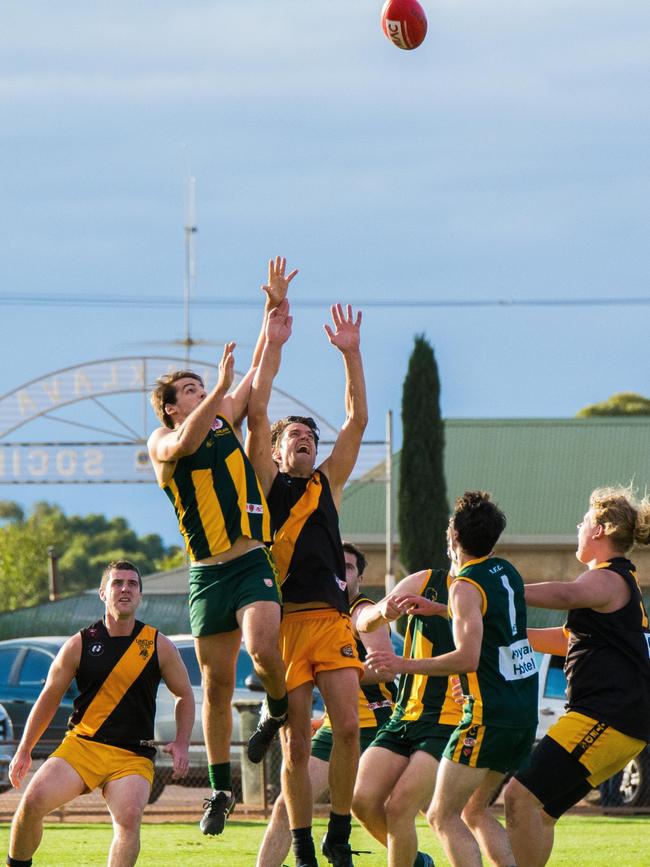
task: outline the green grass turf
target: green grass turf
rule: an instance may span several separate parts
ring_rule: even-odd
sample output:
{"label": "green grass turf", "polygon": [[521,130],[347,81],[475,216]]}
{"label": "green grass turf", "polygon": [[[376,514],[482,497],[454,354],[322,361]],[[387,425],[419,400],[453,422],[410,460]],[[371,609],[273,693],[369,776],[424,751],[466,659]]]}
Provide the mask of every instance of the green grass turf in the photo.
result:
{"label": "green grass turf", "polygon": [[[177,824],[144,824],[142,831],[142,848],[137,867],[163,867],[168,864],[177,867],[254,867],[256,854],[265,826],[260,822],[245,822],[230,820],[223,836],[212,838],[202,837],[197,825]],[[578,817],[565,817],[558,826],[554,851],[549,864],[589,867],[650,867],[650,818]],[[34,867],[102,867],[105,863],[111,836],[111,826],[99,823],[87,824],[58,823],[47,825],[42,844],[34,860]],[[354,862],[360,867],[380,867],[386,863],[383,849],[363,831],[355,826],[352,841],[355,848],[370,850],[372,854],[357,857]],[[449,867],[440,847],[423,820],[418,822],[420,846],[434,857],[437,867]],[[0,826],[0,846],[7,852],[9,830],[7,824]],[[325,820],[316,820],[315,825],[316,837],[319,842],[325,830]]]}

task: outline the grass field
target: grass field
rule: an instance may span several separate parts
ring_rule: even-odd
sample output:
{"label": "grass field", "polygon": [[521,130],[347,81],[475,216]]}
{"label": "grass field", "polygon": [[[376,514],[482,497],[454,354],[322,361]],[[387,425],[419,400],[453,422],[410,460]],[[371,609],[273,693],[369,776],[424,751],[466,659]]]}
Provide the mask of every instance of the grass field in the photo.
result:
{"label": "grass field", "polygon": [[[142,831],[142,848],[137,867],[160,867],[171,864],[181,867],[254,867],[257,849],[264,830],[264,823],[231,821],[223,837],[204,838],[196,825],[178,824],[144,824]],[[586,867],[650,867],[650,818],[566,817],[558,826],[554,853],[549,864]],[[98,867],[105,864],[112,830],[108,824],[82,824],[60,823],[47,825],[43,842],[34,861],[36,867]],[[380,867],[386,863],[382,848],[362,830],[354,828],[353,845],[359,849],[370,850],[371,854],[356,857],[357,867]],[[420,847],[435,858],[437,867],[449,867],[440,847],[422,820],[419,824]],[[6,854],[9,828],[5,823],[0,829],[2,852]],[[317,840],[325,833],[325,820],[315,822]]]}

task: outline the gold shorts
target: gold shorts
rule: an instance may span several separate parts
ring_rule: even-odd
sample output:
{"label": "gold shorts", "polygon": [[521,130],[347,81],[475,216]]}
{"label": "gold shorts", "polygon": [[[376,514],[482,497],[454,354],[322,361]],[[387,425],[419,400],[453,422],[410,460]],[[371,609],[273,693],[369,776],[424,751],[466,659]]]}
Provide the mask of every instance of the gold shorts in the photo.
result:
{"label": "gold shorts", "polygon": [[349,616],[331,608],[294,611],[284,615],[280,629],[280,649],[286,669],[286,678],[287,690],[290,691],[307,682],[315,682],[315,677],[319,672],[346,668],[356,668],[361,678],[364,670],[357,653],[355,640]]}
{"label": "gold shorts", "polygon": [[50,756],[63,759],[79,774],[89,791],[103,787],[110,781],[133,775],[141,775],[152,785],[154,774],[154,766],[151,760],[124,749],[78,737],[69,731],[60,745]]}
{"label": "gold shorts", "polygon": [[565,714],[547,731],[547,735],[585,767],[589,773],[587,779],[593,788],[620,770],[646,746],[645,742],[624,734],[616,729],[575,711],[570,711]]}

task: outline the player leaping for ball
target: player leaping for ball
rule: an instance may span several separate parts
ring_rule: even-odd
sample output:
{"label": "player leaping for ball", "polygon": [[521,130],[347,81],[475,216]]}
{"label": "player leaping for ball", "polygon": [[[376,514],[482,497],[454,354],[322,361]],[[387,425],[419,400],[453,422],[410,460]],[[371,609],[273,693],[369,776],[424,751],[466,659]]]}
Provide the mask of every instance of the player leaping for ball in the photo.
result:
{"label": "player leaping for ball", "polygon": [[[232,729],[231,702],[235,684],[235,666],[242,636],[255,668],[267,692],[267,702],[272,717],[267,724],[274,734],[286,720],[288,706],[285,671],[278,645],[281,611],[276,569],[265,545],[270,539],[270,515],[260,486],[236,433],[245,412],[255,365],[262,352],[267,315],[283,300],[296,271],[286,275],[286,260],[279,257],[269,263],[264,320],[249,372],[229,395],[234,373],[234,343],[227,343],[220,363],[218,383],[207,394],[200,376],[185,369],[160,378],[152,395],[153,406],[163,425],[149,437],[149,452],[159,484],[173,504],[190,559],[189,582],[190,621],[203,681],[203,726],[213,795],[206,803],[200,826],[204,834],[220,834],[234,805],[230,764],[230,744]],[[253,735],[257,762],[263,758],[264,746],[270,744],[266,729]]]}
{"label": "player leaping for ball", "polygon": [[308,766],[310,754],[312,691],[315,682],[323,696],[332,726],[333,744],[328,775],[332,808],[322,853],[337,867],[352,865],[349,837],[351,828],[350,809],[359,756],[358,689],[363,667],[358,658],[350,622],[344,556],[338,524],[338,508],[344,486],[355,464],[368,417],[360,344],[361,312],[354,318],[349,305],[345,314],[340,304],[332,307],[333,328],[324,326],[330,343],[342,353],[346,377],[345,399],[346,417],[330,456],[315,469],[319,429],[312,418],[290,416],[274,424],[272,433],[266,414],[273,380],[279,368],[281,348],[291,333],[291,319],[286,301],[269,315],[266,346],[252,385],[248,418],[249,434],[248,451],[268,502],[275,531],[273,550],[281,580],[285,616],[281,628],[281,650],[286,665],[290,712],[288,725],[283,729],[283,790],[287,804],[296,863],[300,867],[317,865],[311,831],[312,803]]}

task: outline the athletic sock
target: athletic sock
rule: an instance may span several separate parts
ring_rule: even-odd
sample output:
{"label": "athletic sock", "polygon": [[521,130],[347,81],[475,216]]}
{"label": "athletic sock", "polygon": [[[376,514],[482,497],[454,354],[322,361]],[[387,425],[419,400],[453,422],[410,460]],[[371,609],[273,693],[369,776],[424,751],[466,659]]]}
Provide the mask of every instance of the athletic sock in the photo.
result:
{"label": "athletic sock", "polygon": [[316,856],[314,844],[312,836],[312,828],[309,826],[304,828],[292,829],[292,846],[295,858],[298,862],[303,861],[309,861],[316,862]]}
{"label": "athletic sock", "polygon": [[267,703],[269,714],[273,717],[279,718],[288,712],[288,694],[285,692],[284,696],[280,699],[276,699],[267,694]]}
{"label": "athletic sock", "polygon": [[351,834],[351,814],[337,814],[330,811],[327,833],[327,841],[333,844],[344,844],[348,842]]}
{"label": "athletic sock", "polygon": [[32,867],[32,859],[23,860],[15,859],[8,855],[6,863],[7,867]]}
{"label": "athletic sock", "polygon": [[232,792],[232,783],[230,762],[223,762],[225,763],[209,764],[208,769],[210,784],[213,790],[220,790],[228,792]]}

